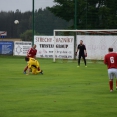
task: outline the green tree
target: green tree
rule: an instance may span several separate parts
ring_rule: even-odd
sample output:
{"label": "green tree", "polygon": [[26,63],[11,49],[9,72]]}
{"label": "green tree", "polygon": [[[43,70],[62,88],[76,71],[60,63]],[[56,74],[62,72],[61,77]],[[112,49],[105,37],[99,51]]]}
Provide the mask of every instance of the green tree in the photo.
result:
{"label": "green tree", "polygon": [[[26,31],[21,34],[20,33],[20,38],[24,41],[33,41],[33,31],[31,30],[26,30]],[[39,33],[35,33],[35,34],[40,35]]]}
{"label": "green tree", "polygon": [[32,41],[32,30],[26,30],[24,33],[20,34],[20,38],[24,41]]}
{"label": "green tree", "polygon": [[77,5],[77,10],[76,8],[77,16],[77,25],[78,29],[97,29],[116,28],[117,26],[117,0],[59,0],[55,0],[53,1],[57,4],[52,7],[49,7],[48,9],[57,16],[61,18],[66,20],[67,21],[74,20],[75,10],[75,1],[76,1]]}
{"label": "green tree", "polygon": [[[32,27],[32,12],[28,11],[30,12],[21,13],[17,8],[16,12],[10,11],[6,12],[2,11],[0,13],[0,31],[7,31],[7,38],[18,38],[20,37],[20,33],[21,34],[27,30],[31,29]],[[15,25],[17,24],[14,24],[14,21],[17,20],[19,20],[19,24]]]}
{"label": "green tree", "polygon": [[42,35],[53,35],[53,30],[56,29],[63,29],[64,27],[64,29],[68,27],[69,22],[68,22],[61,18],[57,17],[52,13],[47,9],[49,8],[44,8],[46,9],[39,9],[35,11],[35,22],[34,20],[35,24],[35,32],[37,32]]}
{"label": "green tree", "polygon": [[55,14],[55,16],[57,16],[67,21],[69,21],[74,18],[74,0],[55,0],[53,1],[57,4],[52,7],[48,7],[48,8],[51,12]]}

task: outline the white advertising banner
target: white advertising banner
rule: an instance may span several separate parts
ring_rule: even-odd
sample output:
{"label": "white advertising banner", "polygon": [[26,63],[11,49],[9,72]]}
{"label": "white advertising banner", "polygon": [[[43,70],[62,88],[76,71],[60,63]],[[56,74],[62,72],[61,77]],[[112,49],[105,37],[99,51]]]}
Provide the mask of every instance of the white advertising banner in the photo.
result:
{"label": "white advertising banner", "polygon": [[7,36],[7,31],[0,31],[0,36]]}
{"label": "white advertising banner", "polygon": [[32,47],[32,42],[24,41],[15,41],[14,44],[14,55],[25,56],[27,55],[27,51]]}
{"label": "white advertising banner", "polygon": [[115,53],[116,51],[117,53],[117,36],[109,36],[105,35],[107,36],[103,35],[105,36],[95,35],[77,35],[77,46],[80,42],[80,40],[83,40],[84,45],[85,44],[87,51],[87,59],[90,59],[103,60],[105,55],[106,54],[108,53],[108,49],[109,47],[113,47]]}
{"label": "white advertising banner", "polygon": [[[74,36],[56,36],[55,41],[56,44],[55,45],[56,46],[55,49],[55,56],[56,58],[67,59],[73,59],[74,57]],[[34,44],[38,45],[37,46],[37,57],[46,58],[53,58],[54,53],[54,36],[34,36]]]}

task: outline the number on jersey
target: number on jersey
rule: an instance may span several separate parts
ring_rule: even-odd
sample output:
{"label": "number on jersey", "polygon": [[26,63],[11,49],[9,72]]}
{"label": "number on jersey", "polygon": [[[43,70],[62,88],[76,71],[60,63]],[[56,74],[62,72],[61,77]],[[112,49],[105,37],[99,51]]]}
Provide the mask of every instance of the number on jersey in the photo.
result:
{"label": "number on jersey", "polygon": [[113,63],[114,63],[114,57],[110,57],[110,62]]}

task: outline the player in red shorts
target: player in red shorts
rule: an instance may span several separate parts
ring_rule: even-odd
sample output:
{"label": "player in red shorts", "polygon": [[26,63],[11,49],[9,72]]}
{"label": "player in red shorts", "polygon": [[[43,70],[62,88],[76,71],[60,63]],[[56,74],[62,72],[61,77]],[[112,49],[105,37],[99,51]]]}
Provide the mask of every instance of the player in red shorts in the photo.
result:
{"label": "player in red shorts", "polygon": [[[37,51],[35,43],[32,48],[29,49],[27,53],[27,57],[36,58]],[[28,66],[26,66],[24,70],[24,73],[25,75],[28,68]]]}
{"label": "player in red shorts", "polygon": [[[108,51],[109,53],[105,55],[104,59],[104,63],[107,65],[108,71],[109,80],[110,92],[114,91],[113,90],[113,81],[114,77],[117,78],[117,53],[113,52],[113,48],[109,48]],[[116,90],[117,88],[117,79],[116,81]]]}

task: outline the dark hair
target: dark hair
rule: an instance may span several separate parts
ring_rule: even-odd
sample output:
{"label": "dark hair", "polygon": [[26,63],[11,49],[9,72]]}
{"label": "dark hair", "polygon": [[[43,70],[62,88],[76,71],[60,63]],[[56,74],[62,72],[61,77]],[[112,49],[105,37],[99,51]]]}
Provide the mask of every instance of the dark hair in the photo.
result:
{"label": "dark hair", "polygon": [[29,57],[25,57],[25,61],[29,61]]}
{"label": "dark hair", "polygon": [[110,52],[113,52],[113,48],[108,48],[109,53]]}

